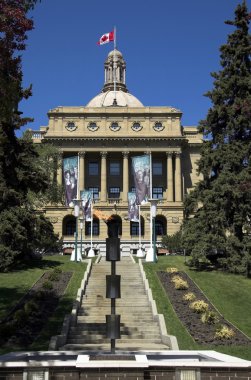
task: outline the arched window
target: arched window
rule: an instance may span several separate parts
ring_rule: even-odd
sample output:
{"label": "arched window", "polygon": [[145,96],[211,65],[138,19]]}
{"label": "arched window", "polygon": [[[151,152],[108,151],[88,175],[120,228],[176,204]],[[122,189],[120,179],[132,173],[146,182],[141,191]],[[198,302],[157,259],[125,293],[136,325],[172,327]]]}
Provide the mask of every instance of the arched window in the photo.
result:
{"label": "arched window", "polygon": [[63,235],[66,236],[73,236],[76,230],[76,219],[75,217],[71,215],[68,215],[64,217],[63,222]]}
{"label": "arched window", "polygon": [[[93,236],[99,236],[100,231],[99,226],[99,219],[94,217],[93,220],[93,224],[92,228],[93,226],[92,232]],[[91,223],[90,221],[85,223],[85,235],[91,235]]]}
{"label": "arched window", "polygon": [[166,231],[167,231],[166,227],[167,225],[166,218],[164,216],[158,215],[160,216],[156,216],[155,223],[155,232],[156,236],[161,236],[166,235]]}
{"label": "arched window", "polygon": [[[133,236],[139,236],[139,224],[140,223],[131,221],[130,224],[130,235]],[[144,236],[144,219],[141,215],[141,236]]]}

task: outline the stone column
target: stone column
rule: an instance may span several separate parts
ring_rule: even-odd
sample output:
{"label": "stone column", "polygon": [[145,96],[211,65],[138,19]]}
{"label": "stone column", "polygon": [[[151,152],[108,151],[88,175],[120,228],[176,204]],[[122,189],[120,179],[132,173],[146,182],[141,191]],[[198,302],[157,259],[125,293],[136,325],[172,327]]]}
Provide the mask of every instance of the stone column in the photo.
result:
{"label": "stone column", "polygon": [[179,202],[182,201],[182,191],[181,172],[181,152],[175,152],[175,161],[176,159],[175,166],[175,201]]}
{"label": "stone column", "polygon": [[128,158],[129,152],[122,152],[123,158],[123,199],[122,197],[123,202],[127,202],[127,196],[129,188],[128,168]]}
{"label": "stone column", "polygon": [[80,198],[80,191],[85,189],[85,152],[80,152],[78,153],[79,157],[79,181],[78,185],[79,191],[79,200]]}
{"label": "stone column", "polygon": [[63,169],[63,152],[60,152],[58,156],[58,163],[59,167],[57,169],[57,182],[59,186],[63,184],[62,182],[63,180],[63,175],[62,177]]}
{"label": "stone column", "polygon": [[106,162],[107,152],[101,152],[101,187],[100,198],[101,202],[106,202],[107,200],[107,172],[106,168],[107,166]]}
{"label": "stone column", "polygon": [[168,152],[166,153],[167,155],[167,199],[169,202],[173,202],[174,200],[173,194],[174,196],[173,187],[173,171],[172,156],[172,152]]}

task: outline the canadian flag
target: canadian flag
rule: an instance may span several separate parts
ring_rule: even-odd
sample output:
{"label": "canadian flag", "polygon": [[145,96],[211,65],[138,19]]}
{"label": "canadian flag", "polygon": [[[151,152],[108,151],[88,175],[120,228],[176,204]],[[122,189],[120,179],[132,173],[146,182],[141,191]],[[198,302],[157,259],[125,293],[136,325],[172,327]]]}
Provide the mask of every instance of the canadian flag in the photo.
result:
{"label": "canadian flag", "polygon": [[107,33],[101,36],[101,37],[98,42],[98,45],[102,45],[108,43],[112,41],[114,41],[114,31]]}

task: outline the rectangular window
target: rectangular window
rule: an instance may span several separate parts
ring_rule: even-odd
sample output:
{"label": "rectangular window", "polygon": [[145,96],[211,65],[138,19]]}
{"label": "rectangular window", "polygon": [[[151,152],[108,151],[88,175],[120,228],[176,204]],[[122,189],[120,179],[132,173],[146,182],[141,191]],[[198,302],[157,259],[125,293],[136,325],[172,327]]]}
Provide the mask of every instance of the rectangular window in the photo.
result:
{"label": "rectangular window", "polygon": [[135,187],[131,187],[131,191],[132,193],[136,193],[136,188]]}
{"label": "rectangular window", "polygon": [[154,199],[162,199],[163,197],[163,188],[161,187],[153,187],[152,195]]}
{"label": "rectangular window", "polygon": [[89,162],[88,165],[88,173],[90,176],[94,176],[99,175],[99,166],[98,162]]}
{"label": "rectangular window", "polygon": [[163,172],[162,167],[162,162],[160,161],[156,161],[158,162],[153,162],[152,165],[152,169],[153,175],[160,175],[164,174],[161,172]]}
{"label": "rectangular window", "polygon": [[120,163],[118,162],[110,162],[109,165],[110,171],[110,175],[120,175]]}
{"label": "rectangular window", "polygon": [[110,187],[109,192],[109,198],[119,198],[120,194],[120,188],[118,187]]}
{"label": "rectangular window", "polygon": [[95,199],[99,199],[99,188],[97,187],[89,187],[89,188],[88,190],[92,192],[93,196],[94,201]]}
{"label": "rectangular window", "polygon": [[131,236],[138,236],[139,234],[139,223],[137,222],[131,222],[131,226],[130,224],[131,230]]}

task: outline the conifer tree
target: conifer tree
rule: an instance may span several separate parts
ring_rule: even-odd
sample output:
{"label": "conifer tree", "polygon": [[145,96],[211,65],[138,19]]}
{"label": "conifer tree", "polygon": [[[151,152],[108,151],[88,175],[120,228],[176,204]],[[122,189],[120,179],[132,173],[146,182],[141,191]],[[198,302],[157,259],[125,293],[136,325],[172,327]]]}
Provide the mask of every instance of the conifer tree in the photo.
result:
{"label": "conifer tree", "polygon": [[251,225],[251,90],[251,67],[250,63],[251,41],[249,30],[250,17],[245,0],[235,9],[235,17],[233,21],[226,21],[226,24],[234,28],[227,41],[220,49],[221,64],[222,70],[211,74],[214,79],[214,88],[205,95],[213,102],[205,120],[201,121],[199,127],[205,138],[202,146],[201,157],[198,163],[198,170],[204,177],[187,198],[185,204],[186,221],[183,230],[184,243],[191,253],[193,264],[198,266],[203,263],[212,263],[223,266],[226,270],[234,272],[243,272],[251,263],[251,243],[250,239]]}
{"label": "conifer tree", "polygon": [[25,49],[25,42],[27,38],[27,32],[33,28],[33,22],[27,17],[27,13],[34,7],[36,0],[0,0],[0,7],[0,270],[6,270],[21,258],[30,255],[34,249],[34,244],[38,239],[36,228],[37,223],[41,224],[29,203],[28,195],[30,192],[37,193],[44,191],[49,185],[49,174],[38,165],[39,155],[31,140],[16,138],[16,131],[26,124],[29,119],[22,116],[19,110],[19,103],[31,95],[31,86],[27,89],[22,88],[21,52]]}

